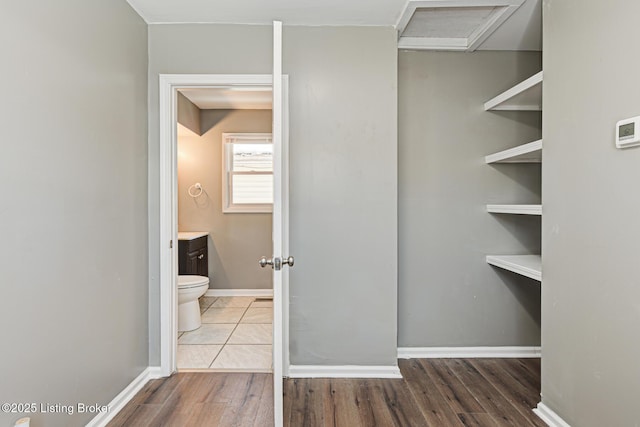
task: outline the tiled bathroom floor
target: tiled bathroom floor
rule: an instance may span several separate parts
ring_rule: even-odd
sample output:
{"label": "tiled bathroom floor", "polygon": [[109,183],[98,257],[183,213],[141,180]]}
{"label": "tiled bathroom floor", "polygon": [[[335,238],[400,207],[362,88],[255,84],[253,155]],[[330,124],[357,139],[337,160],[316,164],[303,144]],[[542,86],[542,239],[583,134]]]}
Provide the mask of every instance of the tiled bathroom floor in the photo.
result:
{"label": "tiled bathroom floor", "polygon": [[263,372],[271,372],[272,356],[272,328],[273,304],[271,300],[257,299],[253,297],[203,297],[199,299],[202,316],[202,326],[196,330],[179,334],[177,356],[178,369],[182,371],[196,370]]}

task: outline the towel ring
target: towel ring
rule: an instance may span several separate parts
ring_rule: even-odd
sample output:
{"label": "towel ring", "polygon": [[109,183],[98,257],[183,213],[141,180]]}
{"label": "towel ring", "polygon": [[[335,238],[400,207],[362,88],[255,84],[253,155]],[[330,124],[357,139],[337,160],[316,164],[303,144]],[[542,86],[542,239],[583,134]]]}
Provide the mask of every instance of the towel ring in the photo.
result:
{"label": "towel ring", "polygon": [[[188,192],[188,193],[192,198],[196,198],[200,196],[202,194],[203,190],[202,185],[198,182],[189,187]],[[196,191],[199,191],[195,195],[193,191],[191,190],[195,188]]]}

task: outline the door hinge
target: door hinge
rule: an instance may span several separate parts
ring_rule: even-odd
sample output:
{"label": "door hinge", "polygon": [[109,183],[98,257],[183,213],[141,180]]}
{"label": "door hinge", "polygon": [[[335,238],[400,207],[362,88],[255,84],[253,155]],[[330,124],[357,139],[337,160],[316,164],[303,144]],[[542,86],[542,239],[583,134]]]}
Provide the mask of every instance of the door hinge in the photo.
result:
{"label": "door hinge", "polygon": [[173,240],[170,240],[170,243],[169,248],[173,248]]}

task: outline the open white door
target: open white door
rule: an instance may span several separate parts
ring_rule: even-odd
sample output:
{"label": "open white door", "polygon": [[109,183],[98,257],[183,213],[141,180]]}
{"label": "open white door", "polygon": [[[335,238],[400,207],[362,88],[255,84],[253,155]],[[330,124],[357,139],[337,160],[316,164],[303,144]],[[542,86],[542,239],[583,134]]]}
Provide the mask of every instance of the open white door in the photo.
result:
{"label": "open white door", "polygon": [[279,427],[283,426],[283,359],[285,352],[283,345],[283,298],[287,297],[288,275],[288,268],[293,265],[293,258],[288,255],[288,183],[287,134],[284,130],[284,98],[282,68],[282,23],[274,20],[273,27],[273,78],[272,82],[273,96],[273,116],[272,135],[274,150],[274,185],[273,226],[273,255],[270,263],[273,270],[273,303],[274,307],[273,328],[273,360],[274,402],[274,426]]}
{"label": "open white door", "polygon": [[262,267],[270,266],[273,271],[273,367],[274,427],[283,427],[283,368],[288,365],[288,337],[283,327],[284,321],[288,308],[288,268],[294,265],[294,259],[289,254],[288,226],[289,222],[288,185],[288,119],[287,90],[287,86],[282,84],[289,81],[282,74],[282,23],[274,20],[273,27],[273,69],[272,82],[273,98],[272,111],[273,117],[272,130],[273,154],[274,196],[272,219],[273,223],[272,228],[273,254],[271,259],[262,258],[259,262]]}

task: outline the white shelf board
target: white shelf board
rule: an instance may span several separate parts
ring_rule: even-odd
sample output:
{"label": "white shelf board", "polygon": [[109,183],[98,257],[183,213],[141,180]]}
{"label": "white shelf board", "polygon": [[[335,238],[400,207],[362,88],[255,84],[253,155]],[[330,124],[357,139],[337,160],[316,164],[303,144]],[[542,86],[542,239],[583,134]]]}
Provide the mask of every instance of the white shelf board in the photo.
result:
{"label": "white shelf board", "polygon": [[503,111],[542,111],[542,91],[543,71],[540,72],[504,92],[485,103],[484,107],[486,111],[492,110]]}
{"label": "white shelf board", "polygon": [[535,141],[496,153],[486,156],[484,161],[488,164],[493,163],[540,163],[542,160],[542,148],[543,144],[542,139]]}
{"label": "white shelf board", "polygon": [[486,258],[487,263],[530,278],[539,281],[542,279],[542,263],[540,255],[488,255]]}
{"label": "white shelf board", "polygon": [[492,213],[516,214],[529,215],[542,215],[542,205],[538,204],[538,205],[511,204],[510,204],[487,204],[487,212]]}

